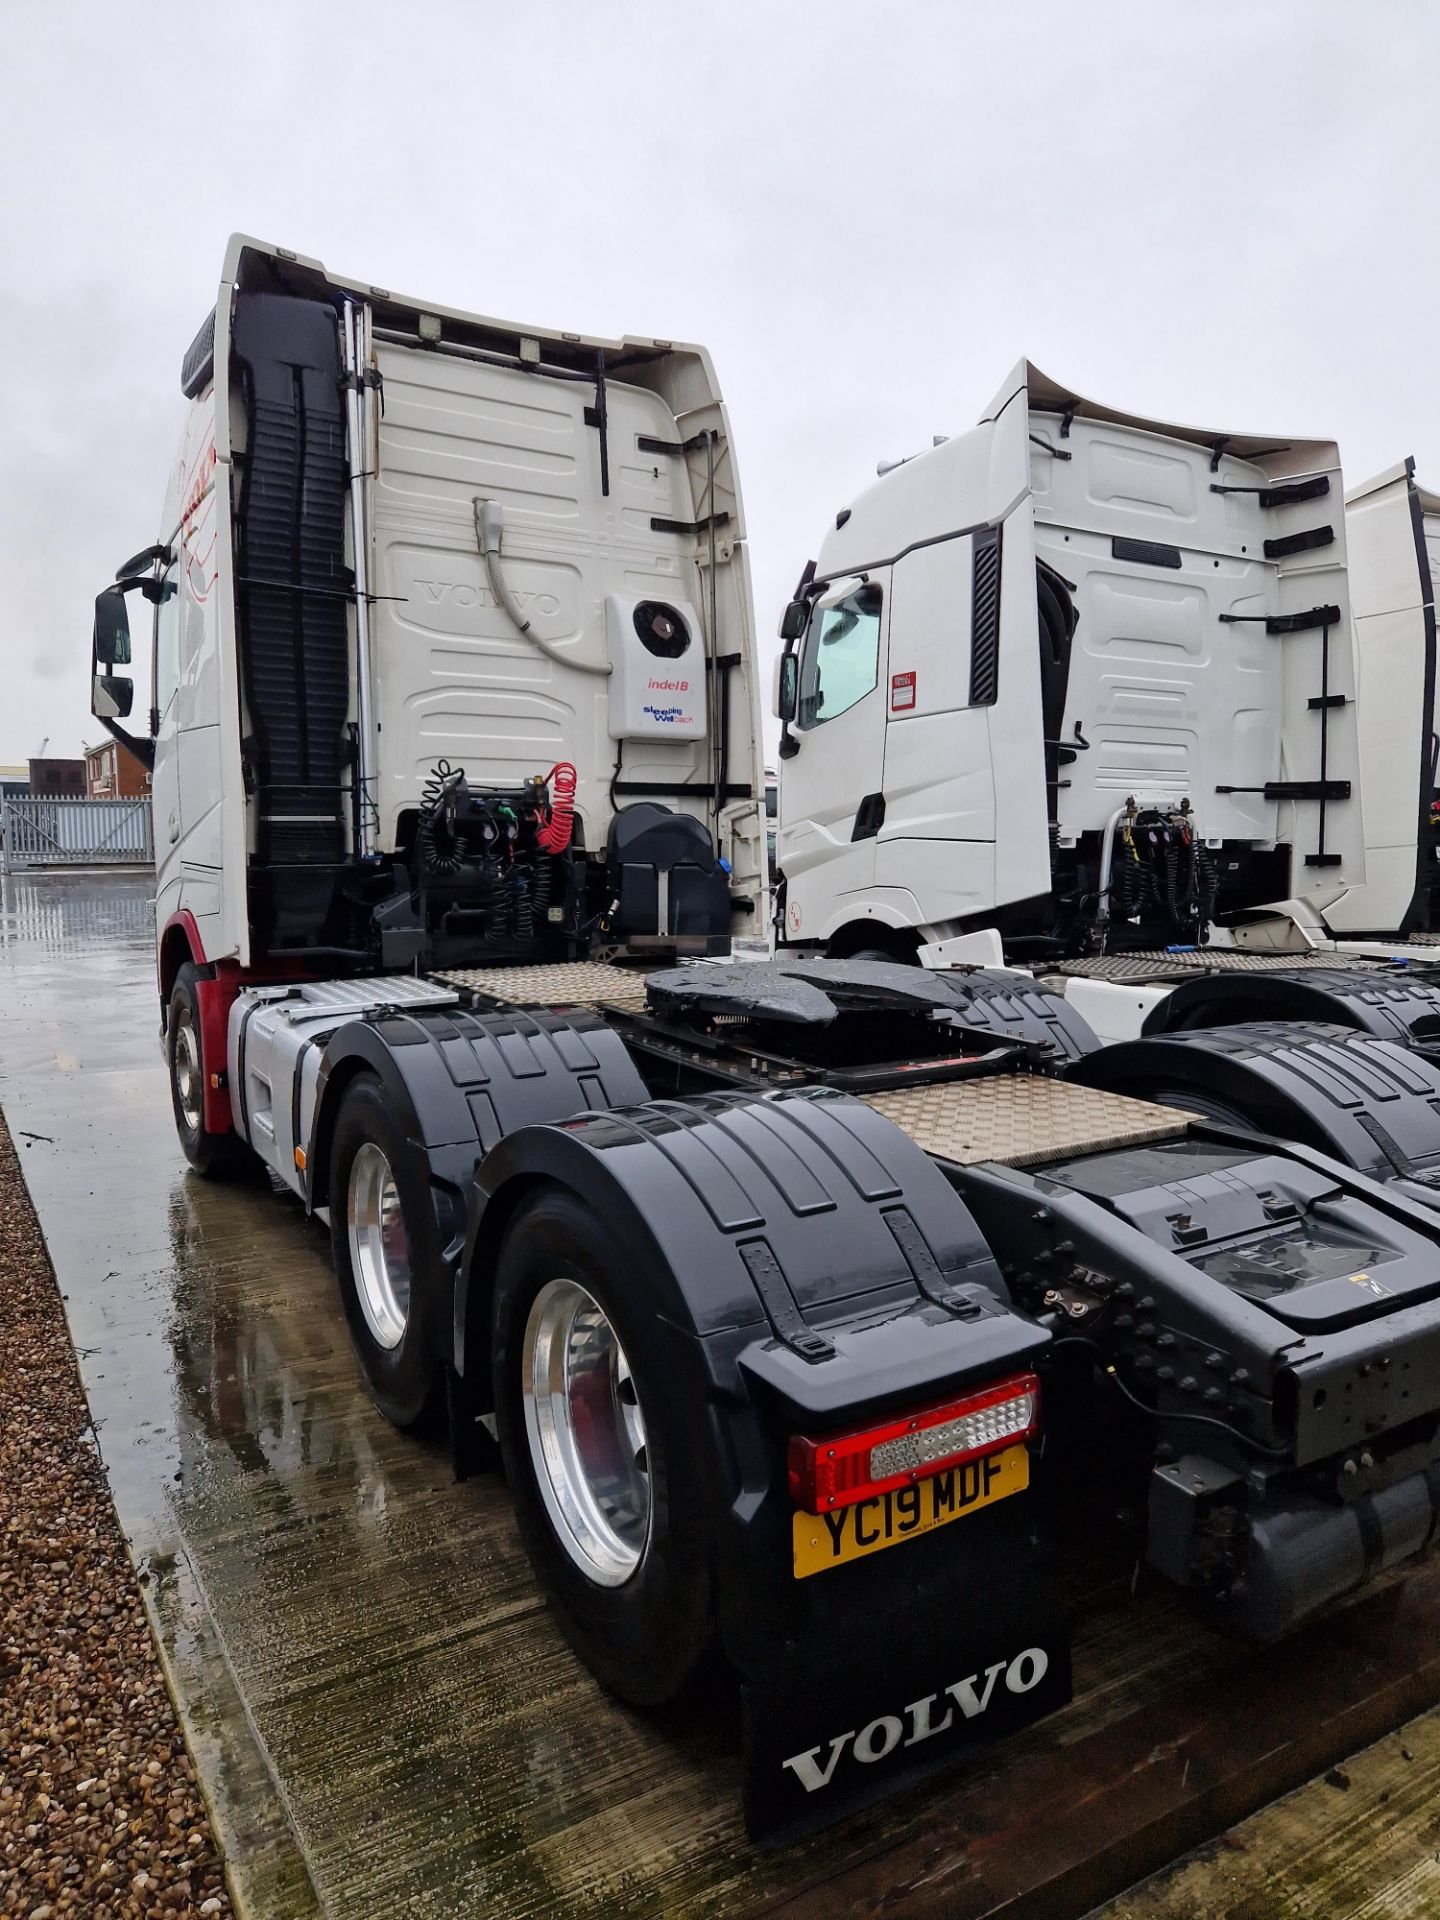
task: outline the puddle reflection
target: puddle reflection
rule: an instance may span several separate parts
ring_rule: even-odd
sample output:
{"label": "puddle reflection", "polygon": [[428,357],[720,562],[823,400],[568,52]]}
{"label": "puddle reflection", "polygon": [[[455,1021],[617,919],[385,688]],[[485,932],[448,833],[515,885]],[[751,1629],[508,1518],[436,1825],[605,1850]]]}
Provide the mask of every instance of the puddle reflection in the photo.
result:
{"label": "puddle reflection", "polygon": [[13,949],[55,957],[102,949],[108,952],[126,948],[154,952],[154,873],[129,871],[121,873],[15,873],[0,866],[0,950]]}
{"label": "puddle reflection", "polygon": [[267,1190],[268,1179],[209,1184],[189,1172],[175,1183],[168,1201],[168,1225],[175,1283],[167,1332],[177,1383],[181,1469],[185,1484],[214,1477],[213,1444],[220,1443],[241,1471],[293,1482],[316,1472],[338,1473],[354,1483],[357,1515],[383,1519],[387,1502],[386,1476],[370,1432],[375,1417],[357,1395],[324,1229],[304,1217],[292,1197]]}

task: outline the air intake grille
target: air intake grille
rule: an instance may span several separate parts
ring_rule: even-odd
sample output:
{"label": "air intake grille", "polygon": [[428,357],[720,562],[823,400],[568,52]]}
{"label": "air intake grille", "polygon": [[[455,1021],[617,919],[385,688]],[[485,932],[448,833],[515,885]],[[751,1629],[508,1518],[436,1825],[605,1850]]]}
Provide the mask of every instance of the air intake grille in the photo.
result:
{"label": "air intake grille", "polygon": [[345,857],[346,722],[349,692],[347,599],[354,586],[343,557],[346,466],[337,317],[328,304],[256,292],[237,299],[233,343],[247,402],[248,438],[236,525],[239,625],[257,802],[258,858],[266,866],[332,865]]}
{"label": "air intake grille", "polygon": [[972,589],[972,644],[969,699],[971,705],[992,705],[997,698],[1000,624],[1000,585],[1001,529],[997,526],[976,534],[974,538]]}
{"label": "air intake grille", "polygon": [[213,379],[214,352],[215,312],[213,308],[188,349],[182,364],[181,387],[185,397],[192,399],[201,394]]}

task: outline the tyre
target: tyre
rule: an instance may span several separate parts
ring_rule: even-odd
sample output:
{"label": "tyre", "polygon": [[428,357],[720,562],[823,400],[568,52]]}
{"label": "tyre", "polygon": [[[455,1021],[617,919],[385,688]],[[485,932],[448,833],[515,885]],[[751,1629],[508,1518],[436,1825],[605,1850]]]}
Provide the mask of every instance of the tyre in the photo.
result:
{"label": "tyre", "polygon": [[904,955],[877,947],[861,948],[846,956],[846,959],[898,965],[915,965],[914,954]]}
{"label": "tyre", "polygon": [[443,1341],[446,1316],[442,1287],[424,1265],[417,1228],[429,1196],[408,1192],[402,1171],[406,1145],[403,1131],[390,1114],[378,1076],[362,1072],[344,1090],[332,1137],[328,1189],[333,1260],[350,1335],[369,1393],[384,1416],[400,1429],[428,1428],[437,1423],[444,1401]]}
{"label": "tyre", "polygon": [[654,1320],[634,1300],[624,1259],[595,1215],[558,1188],[534,1194],[514,1217],[501,1249],[493,1301],[492,1365],[498,1436],[522,1538],[543,1588],[569,1641],[604,1686],[634,1705],[657,1706],[683,1695],[709,1666],[713,1642],[708,1524],[703,1497],[679,1481],[685,1450],[670,1361]]}
{"label": "tyre", "polygon": [[200,1174],[208,1177],[234,1165],[245,1157],[245,1143],[233,1132],[211,1133],[204,1130],[204,1105],[209,1073],[224,1065],[218,1062],[213,1070],[204,1053],[195,965],[187,961],[178,970],[167,1010],[165,1049],[177,1135],[188,1162]]}

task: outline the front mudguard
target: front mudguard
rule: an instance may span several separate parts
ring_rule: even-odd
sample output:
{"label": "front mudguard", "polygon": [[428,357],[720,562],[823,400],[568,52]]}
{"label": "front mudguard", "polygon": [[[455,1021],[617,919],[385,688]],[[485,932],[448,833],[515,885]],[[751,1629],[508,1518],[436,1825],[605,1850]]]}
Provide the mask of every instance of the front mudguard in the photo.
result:
{"label": "front mudguard", "polygon": [[[644,1098],[644,1084],[619,1036],[592,1013],[475,1013],[442,1007],[349,1020],[330,1037],[320,1064],[306,1147],[305,1200],[310,1211],[330,1205],[328,1186],[331,1145],[346,1086],[362,1071],[375,1075],[405,1140],[400,1164],[394,1169],[417,1242],[412,1258],[417,1280],[444,1291],[443,1324],[452,1320],[456,1276],[465,1243],[472,1177],[483,1155],[518,1128]],[[435,1358],[448,1366],[453,1356],[448,1350]]]}

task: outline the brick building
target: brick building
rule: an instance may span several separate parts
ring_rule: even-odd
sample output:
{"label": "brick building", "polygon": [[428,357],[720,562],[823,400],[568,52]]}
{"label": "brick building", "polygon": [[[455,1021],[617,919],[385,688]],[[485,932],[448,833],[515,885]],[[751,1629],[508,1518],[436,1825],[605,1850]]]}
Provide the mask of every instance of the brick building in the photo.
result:
{"label": "brick building", "polygon": [[92,798],[139,797],[149,794],[151,786],[150,772],[127,748],[111,740],[85,750],[86,793]]}
{"label": "brick building", "polygon": [[87,792],[86,763],[84,759],[56,758],[32,758],[29,762],[29,789],[31,797],[60,798],[64,797],[85,798]]}

